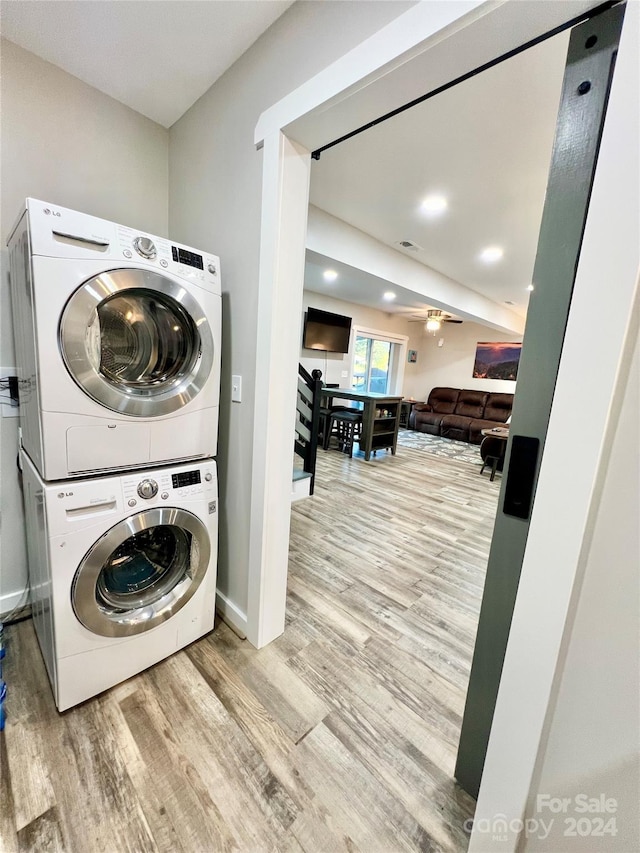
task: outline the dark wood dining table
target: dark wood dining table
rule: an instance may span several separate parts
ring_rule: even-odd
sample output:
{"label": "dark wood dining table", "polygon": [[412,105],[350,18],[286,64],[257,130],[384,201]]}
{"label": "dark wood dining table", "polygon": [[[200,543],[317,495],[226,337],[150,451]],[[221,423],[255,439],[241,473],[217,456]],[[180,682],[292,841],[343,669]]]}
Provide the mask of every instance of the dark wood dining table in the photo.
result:
{"label": "dark wood dining table", "polygon": [[329,408],[332,404],[333,399],[345,400],[362,403],[362,433],[359,442],[360,449],[365,453],[365,461],[369,461],[372,453],[379,449],[390,449],[394,456],[396,452],[397,439],[400,417],[400,408],[403,397],[399,396],[380,393],[366,393],[346,388],[331,388],[325,387],[321,389],[321,396]]}

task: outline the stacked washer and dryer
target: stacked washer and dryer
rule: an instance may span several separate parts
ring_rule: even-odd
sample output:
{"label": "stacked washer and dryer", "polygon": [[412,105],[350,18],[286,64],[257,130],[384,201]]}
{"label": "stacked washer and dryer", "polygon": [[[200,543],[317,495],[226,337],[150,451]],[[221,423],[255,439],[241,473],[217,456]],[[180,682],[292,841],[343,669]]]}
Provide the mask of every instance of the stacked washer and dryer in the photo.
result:
{"label": "stacked washer and dryer", "polygon": [[219,258],[162,238],[30,198],[9,239],[11,288],[20,401],[21,459],[32,605],[36,631],[58,709],[62,711],[134,675],[209,632],[214,624],[217,559],[217,476],[216,463],[220,374],[221,297]]}

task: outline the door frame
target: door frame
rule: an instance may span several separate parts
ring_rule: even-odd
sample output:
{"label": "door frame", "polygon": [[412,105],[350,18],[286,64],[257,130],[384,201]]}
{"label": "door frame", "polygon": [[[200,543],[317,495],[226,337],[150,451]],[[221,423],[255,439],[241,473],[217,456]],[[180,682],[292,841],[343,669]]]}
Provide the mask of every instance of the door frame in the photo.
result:
{"label": "door frame", "polygon": [[[311,151],[398,106],[508,54],[600,5],[596,2],[506,0],[499,3],[464,0],[418,4],[265,112],[258,123],[254,140],[263,153],[263,171],[256,386],[249,561],[248,639],[261,648],[284,630],[290,510],[290,462],[293,433]],[[603,449],[619,371],[625,367],[625,347],[640,264],[637,245],[638,215],[634,176],[639,171],[636,117],[628,105],[638,102],[635,60],[638,50],[638,4],[628,6],[598,162],[526,550],[477,811],[477,815],[505,812],[519,818],[524,811],[582,548],[594,522],[590,511],[597,494]],[[534,601],[553,601],[545,611],[544,642],[534,650],[523,641],[533,629]],[[606,312],[607,335],[593,335],[592,318]],[[563,470],[563,516],[559,517],[557,471]],[[575,441],[575,412],[589,412],[589,419],[580,419],[580,441]],[[593,363],[598,365],[586,382],[575,381]],[[593,406],[593,387],[598,387],[598,409]],[[607,282],[607,305],[603,307],[603,282]],[[561,548],[550,531],[561,537]]]}

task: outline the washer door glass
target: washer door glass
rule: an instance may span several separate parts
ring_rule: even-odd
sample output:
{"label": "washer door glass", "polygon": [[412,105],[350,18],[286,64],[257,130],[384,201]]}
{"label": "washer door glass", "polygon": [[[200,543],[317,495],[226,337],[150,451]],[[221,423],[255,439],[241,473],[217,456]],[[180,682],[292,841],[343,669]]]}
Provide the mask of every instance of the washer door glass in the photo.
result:
{"label": "washer door glass", "polygon": [[185,576],[190,565],[191,551],[191,534],[178,527],[166,525],[160,525],[133,535],[116,548],[104,564],[98,577],[96,588],[96,599],[105,611],[121,612],[153,604],[174,588]]}
{"label": "washer door glass", "polygon": [[136,416],[160,416],[184,406],[200,391],[209,375],[213,361],[213,342],[206,316],[194,298],[179,284],[153,271],[124,269],[101,274],[84,283],[73,295],[65,307],[60,323],[60,345],[66,367],[78,385],[95,400],[112,410]]}
{"label": "washer door glass", "polygon": [[122,521],[103,536],[86,555],[76,573],[72,588],[72,604],[77,617],[87,629],[103,636],[126,636],[146,631],[169,618],[181,609],[193,595],[204,578],[210,559],[209,538],[205,527],[195,516],[183,510],[162,508],[145,511]]}

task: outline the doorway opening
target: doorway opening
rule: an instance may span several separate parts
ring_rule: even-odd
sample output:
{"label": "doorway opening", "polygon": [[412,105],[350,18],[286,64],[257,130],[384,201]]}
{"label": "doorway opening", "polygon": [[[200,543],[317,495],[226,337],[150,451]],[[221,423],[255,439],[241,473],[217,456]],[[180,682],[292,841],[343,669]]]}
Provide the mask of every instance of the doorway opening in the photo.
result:
{"label": "doorway opening", "polygon": [[[533,260],[535,256],[535,250],[538,240],[538,234],[544,201],[547,181],[546,177],[549,171],[549,163],[551,159],[550,143],[547,152],[547,161],[543,171],[534,169],[538,183],[538,193],[532,192],[532,188],[535,182],[532,178],[529,184],[529,169],[522,170],[522,161],[515,166],[516,172],[520,168],[519,180],[509,179],[504,173],[509,172],[509,160],[499,156],[499,173],[492,175],[485,170],[481,170],[481,178],[485,185],[485,193],[477,192],[473,196],[474,205],[469,205],[471,213],[465,227],[470,228],[474,226],[480,231],[492,218],[489,211],[491,196],[491,190],[497,188],[505,191],[506,197],[511,199],[511,204],[498,205],[497,217],[501,221],[510,219],[515,223],[514,234],[518,233],[521,237],[523,229],[523,223],[526,218],[522,210],[518,210],[515,216],[514,212],[518,207],[518,201],[523,200],[522,208],[525,208],[535,198],[539,203],[537,223],[530,234],[531,244],[534,248],[533,255],[529,255],[530,267],[527,271],[524,264],[520,267],[517,276],[514,276],[514,267],[510,269],[511,281],[515,278],[522,293],[518,295],[514,292],[509,291],[504,282],[500,282],[501,277],[494,266],[485,270],[484,280],[483,274],[474,271],[470,277],[475,286],[463,288],[474,291],[475,295],[484,296],[486,301],[475,304],[475,310],[471,310],[468,302],[464,302],[464,295],[469,299],[469,293],[465,294],[453,286],[446,299],[444,283],[441,279],[437,280],[440,287],[437,291],[439,298],[428,300],[428,283],[424,284],[424,290],[410,291],[401,281],[391,278],[383,279],[387,286],[391,285],[400,291],[401,299],[395,301],[395,305],[406,310],[417,311],[424,311],[439,310],[452,311],[459,316],[463,317],[465,321],[471,323],[481,321],[479,325],[504,333],[509,331],[513,333],[514,329],[504,329],[505,318],[508,314],[502,306],[506,303],[511,307],[519,308],[518,301],[526,306],[526,296],[534,291],[538,284],[534,273]],[[432,227],[430,232],[423,238],[422,243],[433,238],[439,247],[432,250],[431,258],[435,257],[437,265],[431,266],[423,260],[422,262],[425,267],[429,267],[429,276],[434,271],[442,277],[452,280],[454,285],[464,284],[464,273],[457,272],[454,279],[451,269],[464,270],[464,263],[460,263],[460,255],[466,247],[473,244],[478,247],[477,256],[481,256],[481,248],[485,249],[485,255],[490,256],[492,260],[480,257],[481,260],[491,263],[501,259],[505,254],[504,246],[492,244],[480,239],[473,241],[469,240],[467,234],[463,234],[459,227],[456,234],[452,231],[453,236],[446,234],[443,228]],[[364,212],[359,220],[356,213],[351,212],[347,214],[338,215],[338,195],[335,191],[335,186],[326,188],[326,195],[330,198],[329,202],[321,202],[322,190],[314,196],[314,181],[312,168],[312,189],[311,200],[323,213],[320,219],[327,214],[348,227],[342,231],[348,232],[348,228],[354,226],[361,231],[366,231],[371,236],[375,236],[378,241],[390,248],[394,244],[409,243],[412,251],[417,244],[419,246],[420,238],[402,240],[394,239],[385,234],[384,229],[387,225],[380,216],[376,221],[375,215],[381,208],[380,204],[372,204],[369,196],[365,193],[366,199],[362,206]],[[428,187],[430,191],[425,197],[422,207],[426,211],[425,216],[430,219],[429,225],[434,226],[434,216],[430,216],[437,206],[440,212],[450,210],[450,203],[445,190],[446,182],[441,176],[436,176],[440,178],[438,185],[432,178],[432,186]],[[347,264],[351,262],[350,256],[344,249],[344,239],[339,250],[345,254],[339,255],[331,255],[327,248],[329,242],[326,238],[326,233],[322,235],[320,228],[316,234],[310,229],[311,240],[308,247],[315,252],[323,251],[327,257],[331,259],[333,267],[336,260]],[[355,338],[353,351],[354,359],[359,359],[362,365],[360,372],[362,377],[362,388],[368,388],[367,382],[370,377],[370,357],[372,345],[370,341],[363,341]],[[345,195],[357,185],[352,173],[359,173],[359,168],[366,158],[361,155],[345,165],[344,161],[336,171],[342,186],[346,188]],[[534,353],[541,350],[545,345],[544,328],[540,323],[538,318],[538,325],[528,330],[525,340],[525,346],[529,341],[529,350]],[[487,107],[487,98],[475,98],[473,108],[468,111],[480,132],[479,121]],[[402,183],[397,177],[397,170],[395,173],[385,162],[381,165],[378,161],[376,165],[378,173],[398,184]],[[554,336],[560,331],[560,341],[553,345],[557,351],[555,368],[557,372],[557,365],[562,345],[562,336],[566,319],[566,311],[561,320],[561,329],[556,328],[552,329]],[[453,257],[447,258],[446,253],[441,247],[447,242],[447,237],[455,243],[457,241],[459,245],[459,252]],[[521,121],[515,120],[511,115],[510,120],[516,135],[519,131],[523,132],[524,140],[523,150],[527,149],[527,144],[531,142],[530,136],[526,135]],[[590,159],[587,157],[584,165],[590,175],[594,167],[597,144],[598,130],[595,134],[595,147],[590,153]],[[398,221],[402,219],[402,214],[396,213],[402,206],[389,203],[387,204],[397,215],[385,218],[391,221],[391,227],[398,228]],[[556,80],[557,86],[557,97],[554,103],[552,131],[555,129],[555,117],[560,99],[560,85],[562,81],[562,72]],[[528,404],[520,404],[521,414],[518,429],[522,431],[527,429],[526,425]],[[447,155],[455,145],[442,139],[442,134],[430,132],[435,136],[439,136],[442,148]],[[584,219],[587,199],[585,197],[582,209],[574,211],[581,228]],[[492,311],[492,306],[485,302],[493,302],[497,305],[495,293],[499,293],[502,297],[511,295],[515,298],[500,299],[499,311]],[[484,294],[481,284],[483,280],[494,288],[493,299],[486,298],[486,288]],[[430,124],[432,128],[452,127],[451,122],[438,121],[431,118]],[[464,158],[457,158],[458,165],[462,159],[463,164],[461,169],[462,175],[462,182],[470,182],[470,171],[464,169]],[[531,374],[527,386],[527,395],[533,401],[539,396],[536,391],[531,385]],[[424,144],[425,135],[415,134],[401,134],[401,138],[413,140],[417,137]],[[405,164],[406,160],[399,151],[397,143],[392,149],[393,155]],[[439,652],[444,655],[451,654],[451,646],[444,643]],[[595,119],[597,128],[602,120],[602,113],[603,101],[600,105],[600,111]],[[460,628],[459,624],[455,626],[455,620],[462,618],[460,613],[450,615],[456,630]],[[555,376],[555,372],[547,377],[547,384],[551,384],[551,397]],[[458,213],[462,212],[464,205],[460,203],[463,194],[459,193],[457,198],[458,204]],[[434,612],[430,612],[420,620],[427,623],[429,619],[435,617]],[[370,193],[373,181],[369,180],[362,183]],[[474,86],[484,82],[481,77],[489,72],[485,72],[475,79]],[[555,37],[564,39],[563,46],[564,53],[566,54],[567,34],[564,34],[560,37]],[[566,309],[568,310],[568,304],[571,294],[572,279],[568,289]],[[455,98],[460,94],[454,89],[447,92],[451,97]],[[477,167],[478,149],[474,149],[471,160],[475,159]],[[475,783],[471,783],[467,789],[477,794]],[[608,87],[608,77],[603,69],[604,81],[604,88]],[[446,535],[447,528],[445,522],[440,531],[440,535]],[[525,61],[532,57],[522,54],[517,58]],[[552,41],[544,44],[545,51],[550,48]],[[553,64],[546,62],[541,66],[547,69]],[[375,275],[382,279],[381,270],[376,270]],[[408,527],[410,524],[411,514],[409,513],[406,519]],[[352,305],[361,304],[352,296]],[[382,603],[378,600],[373,606],[379,608]],[[522,245],[518,245],[518,249],[525,255]],[[505,67],[516,60],[512,59],[506,62]],[[415,277],[419,280],[424,274],[419,275],[417,271]],[[579,240],[575,247],[575,254],[579,249]],[[390,262],[386,267],[387,273],[392,266]],[[499,106],[503,109],[504,103],[499,99]],[[340,228],[334,221],[334,231]],[[343,304],[340,309],[343,314],[346,310]],[[439,96],[431,103],[436,105],[437,99],[443,96]],[[542,54],[542,46],[537,46],[533,51],[539,48]],[[399,311],[390,312],[387,308],[386,313],[400,313]],[[442,556],[442,550],[440,554],[430,555],[436,557]],[[546,430],[546,423],[542,429],[543,435]],[[462,133],[463,138],[469,139],[470,137]],[[564,55],[561,70],[564,71]],[[407,269],[407,264],[403,261],[403,268]],[[332,298],[336,298],[335,289],[332,294]],[[420,399],[420,393],[425,394],[425,392],[418,392],[417,398]],[[420,653],[424,653],[424,645],[420,649]],[[437,537],[438,531],[434,529],[434,536]],[[415,604],[411,603],[408,607],[409,610]],[[370,300],[367,307],[373,307]],[[476,387],[469,381],[468,386]],[[367,137],[370,130],[362,136]],[[535,337],[542,334],[536,342]],[[477,388],[482,391],[491,389]],[[531,111],[531,102],[527,106]],[[381,294],[375,294],[379,300]],[[548,419],[548,407],[545,415]],[[485,555],[489,556],[489,547]],[[517,589],[517,577],[514,585]],[[518,242],[514,239],[513,247]],[[504,110],[500,118],[504,118]],[[380,156],[378,151],[374,156]],[[541,290],[544,296],[544,286]],[[529,111],[529,118],[533,115]],[[502,340],[496,336],[495,340]],[[553,140],[553,131],[550,139]],[[322,169],[322,160],[319,165]],[[434,204],[437,198],[438,205]],[[472,663],[469,657],[468,664]],[[366,580],[362,582],[367,586]],[[534,147],[539,150],[539,145]],[[409,548],[407,553],[412,553]],[[565,89],[567,84],[565,77]],[[405,208],[410,207],[406,203]],[[441,222],[435,224],[441,226]],[[500,652],[504,653],[504,647]],[[437,675],[442,676],[441,671]],[[453,769],[450,776],[453,777]],[[379,182],[383,183],[382,177]],[[396,231],[395,237],[399,236]],[[380,527],[381,532],[385,529]],[[409,182],[404,183],[410,186]],[[540,311],[537,316],[540,318]],[[461,88],[466,84],[461,84]],[[456,139],[454,143],[460,141]],[[329,170],[325,169],[325,174]],[[512,253],[516,253],[511,248]],[[477,338],[478,342],[482,338]],[[353,464],[358,464],[358,460]],[[383,496],[378,496],[383,500]],[[325,240],[323,245],[323,236]],[[459,301],[462,296],[462,302]],[[358,144],[366,144],[361,142]],[[312,218],[310,215],[310,223]]]}
{"label": "doorway opening", "polygon": [[[348,131],[354,107],[363,119],[392,107],[394,97],[404,101],[419,86],[432,89],[563,24],[572,10],[565,4],[534,4],[531,15],[523,16],[519,4],[506,4],[463,14],[445,3],[448,14],[436,19],[424,3],[399,18],[393,34],[401,36],[401,46],[388,40],[386,29],[339,63],[263,114],[256,129],[256,143],[264,143],[263,239],[261,253],[260,302],[265,322],[258,330],[264,381],[258,384],[256,425],[260,436],[267,411],[266,441],[255,448],[252,480],[257,511],[252,517],[249,612],[252,641],[261,646],[280,634],[284,625],[284,583],[286,579],[286,539],[271,532],[289,533],[287,495],[291,486],[284,465],[290,457],[287,423],[294,408],[294,389],[285,394],[278,384],[284,374],[294,374],[300,342],[293,314],[298,314],[307,201],[310,151]],[[538,489],[538,497],[523,576],[531,590],[532,576],[544,577],[543,589],[553,596],[543,654],[524,653],[524,636],[536,628],[530,612],[518,611],[511,633],[522,655],[516,675],[512,660],[502,681],[510,704],[520,708],[519,721],[509,720],[519,731],[519,741],[507,747],[504,714],[493,756],[491,780],[516,807],[524,811],[529,779],[527,768],[534,761],[546,710],[545,698],[551,685],[568,606],[568,596],[589,521],[594,479],[600,470],[601,450],[606,430],[607,406],[584,426],[590,437],[589,447],[563,444],[562,433],[574,420],[577,402],[588,408],[591,389],[575,380],[575,373],[597,353],[599,372],[607,403],[612,395],[637,274],[636,199],[626,175],[637,167],[633,117],[624,105],[636,101],[637,16],[633,7],[628,9],[611,101],[586,229],[584,259],[579,264],[573,319],[568,328],[546,452]],[[585,337],[602,305],[602,280],[616,280],[607,338]],[[564,470],[562,530],[554,513],[557,502],[557,478],[553,472],[553,462]],[[498,760],[515,748],[519,758],[505,784],[497,767]],[[558,567],[556,549],[548,540],[548,528],[558,532],[566,560]],[[610,208],[623,204],[622,230],[609,219]],[[587,15],[594,4],[584,3],[577,10]],[[563,593],[558,599],[558,571],[561,576]]]}

